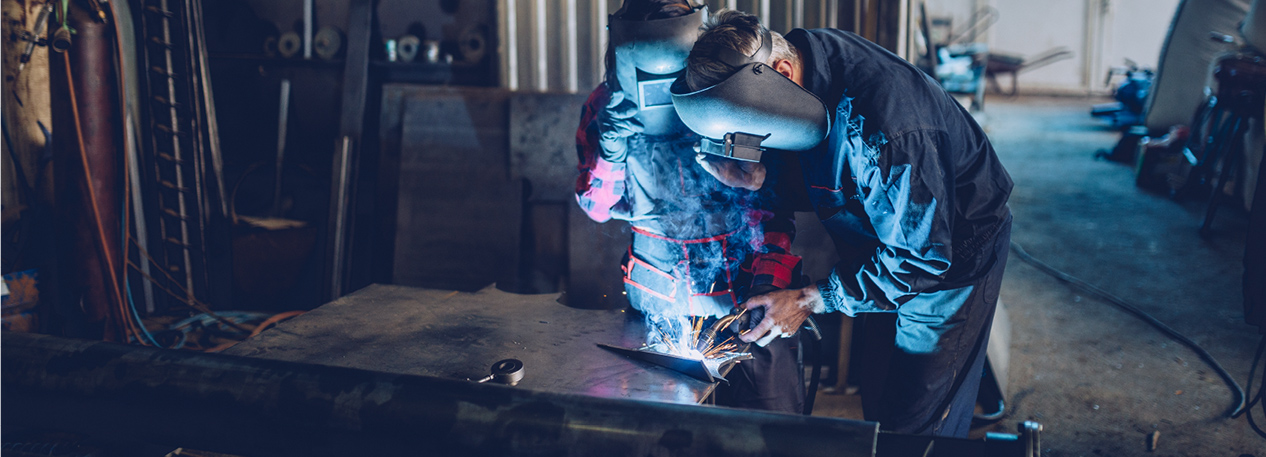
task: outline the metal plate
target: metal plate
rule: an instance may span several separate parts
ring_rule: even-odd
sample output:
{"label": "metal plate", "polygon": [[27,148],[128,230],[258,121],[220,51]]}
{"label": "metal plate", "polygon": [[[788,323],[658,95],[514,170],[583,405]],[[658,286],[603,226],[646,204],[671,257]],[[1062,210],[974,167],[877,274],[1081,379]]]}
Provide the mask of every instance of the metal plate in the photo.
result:
{"label": "metal plate", "polygon": [[507,178],[508,149],[507,126],[508,93],[500,91],[438,88],[410,94],[402,105],[393,273],[393,283],[424,287],[476,291],[494,282],[506,282],[518,269],[523,203],[521,181]]}
{"label": "metal plate", "polygon": [[517,387],[534,390],[677,403],[698,403],[707,397],[715,386],[669,369],[634,361],[597,347],[596,342],[621,347],[641,347],[646,330],[640,315],[614,310],[584,310],[559,305],[556,295],[516,295],[489,288],[473,293],[383,285],[373,285],[284,323],[225,351],[228,354],[457,379],[478,379],[488,375],[488,367],[499,360],[511,358],[525,362],[524,377]]}

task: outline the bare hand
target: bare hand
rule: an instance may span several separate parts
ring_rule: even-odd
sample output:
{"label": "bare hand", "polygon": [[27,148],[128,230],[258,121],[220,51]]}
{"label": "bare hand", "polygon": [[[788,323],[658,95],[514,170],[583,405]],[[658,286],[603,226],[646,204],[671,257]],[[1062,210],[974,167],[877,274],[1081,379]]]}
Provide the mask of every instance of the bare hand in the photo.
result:
{"label": "bare hand", "polygon": [[701,153],[696,155],[696,160],[705,171],[727,186],[755,191],[760,189],[766,177],[766,168],[762,163],[752,162],[716,157]]}
{"label": "bare hand", "polygon": [[740,335],[740,339],[745,342],[754,342],[759,346],[764,347],[776,337],[787,338],[793,336],[810,314],[825,312],[825,304],[815,284],[802,289],[779,290],[750,298],[741,306],[747,309],[765,307],[765,316],[753,329]]}

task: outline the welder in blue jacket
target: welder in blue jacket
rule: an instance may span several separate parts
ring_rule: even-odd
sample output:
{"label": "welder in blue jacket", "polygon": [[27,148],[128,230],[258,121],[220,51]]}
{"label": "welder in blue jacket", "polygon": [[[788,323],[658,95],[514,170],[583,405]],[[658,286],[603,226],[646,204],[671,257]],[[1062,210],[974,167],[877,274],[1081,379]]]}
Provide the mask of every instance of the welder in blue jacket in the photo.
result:
{"label": "welder in blue jacket", "polygon": [[703,167],[727,185],[751,189],[778,187],[783,207],[815,211],[832,238],[841,260],[829,276],[806,288],[776,291],[747,300],[745,308],[763,308],[767,316],[742,339],[762,344],[793,334],[810,314],[838,311],[851,316],[861,313],[888,313],[889,347],[863,355],[861,391],[865,418],[879,422],[882,429],[904,433],[965,437],[969,430],[1009,244],[1011,217],[1007,202],[1013,184],[981,128],[961,105],[918,68],[855,34],[833,29],[793,30],[784,37],[760,26],[756,16],[724,9],[711,19],[689,54],[687,71],[672,87],[675,107],[685,124],[702,136]]}

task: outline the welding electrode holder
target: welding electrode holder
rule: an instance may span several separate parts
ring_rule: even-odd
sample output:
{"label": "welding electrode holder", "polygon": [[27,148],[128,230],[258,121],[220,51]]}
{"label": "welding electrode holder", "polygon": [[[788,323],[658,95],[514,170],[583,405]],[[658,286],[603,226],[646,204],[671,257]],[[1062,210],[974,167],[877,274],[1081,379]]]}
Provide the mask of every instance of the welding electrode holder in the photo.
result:
{"label": "welding electrode holder", "polygon": [[766,148],[762,147],[762,142],[770,137],[770,133],[763,136],[740,132],[731,132],[724,135],[723,139],[719,142],[706,137],[701,139],[697,147],[697,152],[720,156],[726,158],[751,162],[760,162],[762,155]]}
{"label": "welding electrode holder", "polygon": [[[765,316],[765,309],[760,307],[748,310],[740,315],[740,311],[737,307],[727,316],[723,318],[705,332],[704,336],[710,335],[714,337],[727,327],[736,334],[741,334],[757,326]],[[821,330],[812,315],[807,317],[798,330],[807,330],[814,342],[823,340]],[[791,285],[792,289],[802,287],[812,283],[808,276],[798,273],[800,267],[798,264],[793,275],[799,279]],[[770,291],[754,292],[753,295],[759,295]]]}

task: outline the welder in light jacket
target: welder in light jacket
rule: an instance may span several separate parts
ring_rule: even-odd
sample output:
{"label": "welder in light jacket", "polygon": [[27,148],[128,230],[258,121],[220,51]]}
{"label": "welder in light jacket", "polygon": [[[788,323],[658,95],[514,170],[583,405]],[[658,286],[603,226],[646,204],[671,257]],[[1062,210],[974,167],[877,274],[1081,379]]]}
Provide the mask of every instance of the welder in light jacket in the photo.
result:
{"label": "welder in light jacket", "polygon": [[[860,368],[864,417],[879,422],[881,429],[903,433],[966,437],[969,430],[1009,244],[1011,216],[1007,202],[1013,184],[980,127],[962,106],[916,67],[855,34],[833,29],[793,30],[784,37],[760,26],[756,16],[723,10],[707,24],[689,55],[687,72],[671,87],[675,106],[684,123],[708,139],[705,151],[730,158],[707,168],[731,186],[756,189],[778,182],[798,191],[782,194],[781,205],[815,211],[833,240],[841,260],[829,276],[805,288],[776,291],[749,299],[743,306],[766,310],[766,316],[744,339],[763,344],[793,334],[808,315],[827,312],[868,313],[862,333],[888,332],[887,345],[866,348]],[[766,173],[742,160],[778,150],[802,151],[779,156],[797,164]],[[890,316],[880,328],[871,317]]]}
{"label": "welder in light jacket", "polygon": [[[798,277],[800,258],[788,253],[794,227],[791,217],[779,217],[761,208],[758,193],[724,185],[697,166],[695,149],[700,139],[681,123],[672,105],[669,87],[685,68],[685,58],[707,14],[705,9],[681,0],[629,0],[609,18],[610,43],[606,60],[606,80],[591,93],[583,108],[576,140],[579,161],[576,194],[580,207],[597,223],[615,219],[630,221],[633,239],[622,265],[626,292],[630,305],[647,316],[653,334],[685,332],[689,316],[715,318],[729,315],[748,294],[789,287]],[[718,403],[729,406],[802,413],[805,392],[797,342],[786,339],[779,344],[752,348],[755,359],[740,363],[726,376],[730,383],[718,389]],[[663,343],[658,336],[651,336],[647,343]]]}

